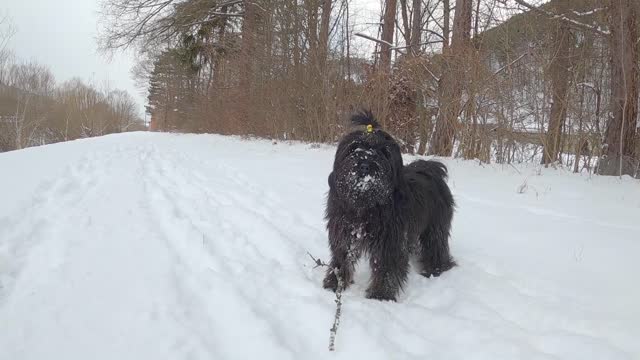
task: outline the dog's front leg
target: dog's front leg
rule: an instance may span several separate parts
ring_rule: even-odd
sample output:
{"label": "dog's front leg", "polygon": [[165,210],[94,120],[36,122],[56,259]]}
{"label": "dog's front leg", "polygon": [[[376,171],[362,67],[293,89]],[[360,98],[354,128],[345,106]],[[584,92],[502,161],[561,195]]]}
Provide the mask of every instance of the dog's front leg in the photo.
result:
{"label": "dog's front leg", "polygon": [[406,281],[409,267],[409,257],[407,251],[401,247],[400,242],[394,241],[389,241],[382,246],[376,248],[371,250],[370,264],[372,272],[372,279],[369,287],[366,293],[367,298],[382,300],[389,300],[396,301],[396,297]]}
{"label": "dog's front leg", "polygon": [[354,269],[358,256],[358,252],[352,248],[352,240],[349,232],[344,229],[337,221],[329,221],[329,242],[331,253],[331,260],[323,282],[323,287],[335,291],[338,289],[339,285],[338,277],[339,275],[343,283],[343,290],[353,283],[353,278]]}
{"label": "dog's front leg", "polygon": [[331,246],[332,257],[323,282],[323,287],[330,290],[335,291],[338,289],[339,285],[338,276],[340,276],[342,283],[342,290],[346,289],[353,281],[354,266],[355,262],[352,258],[353,256],[349,249],[342,247],[335,247]]}

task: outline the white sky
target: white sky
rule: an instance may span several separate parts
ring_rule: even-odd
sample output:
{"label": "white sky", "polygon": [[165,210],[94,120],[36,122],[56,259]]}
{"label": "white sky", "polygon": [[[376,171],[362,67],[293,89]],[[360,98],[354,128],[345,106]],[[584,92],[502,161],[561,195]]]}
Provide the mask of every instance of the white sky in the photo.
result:
{"label": "white sky", "polygon": [[132,54],[116,54],[111,61],[97,51],[96,37],[99,0],[0,0],[0,14],[9,14],[16,31],[9,45],[19,61],[34,60],[49,67],[59,84],[74,77],[78,77],[101,88],[108,85],[112,89],[116,88],[128,91],[138,102],[140,115],[142,115],[145,96],[135,85],[130,75],[130,70],[134,63]]}

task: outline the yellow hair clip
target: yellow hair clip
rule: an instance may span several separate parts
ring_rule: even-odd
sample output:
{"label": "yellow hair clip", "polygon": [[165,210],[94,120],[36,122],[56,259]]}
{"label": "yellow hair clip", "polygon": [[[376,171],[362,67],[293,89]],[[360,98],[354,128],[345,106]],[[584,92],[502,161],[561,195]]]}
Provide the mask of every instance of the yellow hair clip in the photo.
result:
{"label": "yellow hair clip", "polygon": [[369,123],[366,127],[367,134],[368,133],[372,133],[373,131],[373,126],[370,124]]}

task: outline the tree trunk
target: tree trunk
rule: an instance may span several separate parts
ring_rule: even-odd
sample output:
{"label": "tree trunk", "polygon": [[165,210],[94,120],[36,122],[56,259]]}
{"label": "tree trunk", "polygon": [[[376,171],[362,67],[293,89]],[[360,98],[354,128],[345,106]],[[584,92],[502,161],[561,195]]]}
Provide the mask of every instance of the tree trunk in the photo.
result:
{"label": "tree trunk", "polygon": [[[581,170],[580,166],[581,157],[583,153],[582,149],[586,139],[584,138],[583,127],[585,90],[585,86],[581,86],[580,93],[579,110],[577,115],[579,123],[578,126],[577,140],[574,146],[575,161],[574,164],[574,172],[577,173]],[[584,72],[582,78],[584,81]]]}
{"label": "tree trunk", "polygon": [[322,13],[320,21],[319,48],[319,62],[321,75],[324,75],[325,68],[327,60],[328,52],[329,31],[331,11],[332,11],[333,0],[323,0],[322,7]]}
{"label": "tree trunk", "polygon": [[481,1],[479,0],[477,1],[476,2],[476,6],[475,13],[474,24],[473,29],[474,29],[473,33],[473,37],[476,37],[479,33],[479,27],[480,13],[480,9]]}
{"label": "tree trunk", "polygon": [[612,116],[608,121],[603,148],[603,155],[599,162],[598,173],[602,175],[626,175],[636,176],[637,164],[637,156],[635,150],[638,97],[638,74],[636,62],[638,58],[637,25],[637,16],[635,5],[630,1],[611,0],[609,5],[608,14],[610,33],[609,37],[610,51],[611,81],[611,108]]}
{"label": "tree trunk", "polygon": [[413,56],[417,55],[420,49],[421,36],[422,8],[422,0],[413,0],[413,11],[411,25],[411,34],[410,38],[411,52],[410,52]]}
{"label": "tree trunk", "polygon": [[317,105],[316,116],[316,136],[315,141],[325,141],[328,128],[327,97],[326,99],[328,83],[327,68],[329,37],[329,33],[331,14],[334,0],[323,0],[322,5],[322,13],[320,19],[320,28],[318,40],[318,54],[315,80],[315,88],[318,93],[316,107]]}
{"label": "tree trunk", "polygon": [[451,47],[444,49],[443,57],[445,65],[439,83],[439,111],[429,153],[434,155],[445,156],[451,156],[453,148],[460,106],[465,74],[466,54],[470,47],[470,40],[472,5],[472,0],[456,0],[456,9]]}
{"label": "tree trunk", "polygon": [[309,51],[310,59],[312,63],[316,61],[318,57],[319,46],[318,35],[318,12],[319,8],[317,0],[304,0],[305,7],[307,12],[308,35]]}
{"label": "tree trunk", "polygon": [[387,73],[390,72],[391,64],[391,48],[390,44],[393,42],[396,14],[397,4],[397,0],[386,0],[383,20],[381,40],[385,41],[388,44],[381,44],[380,70]]}
{"label": "tree trunk", "polygon": [[345,34],[346,36],[346,69],[348,82],[350,83],[352,79],[351,74],[351,61],[350,38],[350,31],[349,27],[350,23],[350,19],[349,0],[345,0],[344,2],[346,10]]}
{"label": "tree trunk", "polygon": [[[213,67],[213,80],[217,85],[221,89],[225,87],[224,81],[223,62],[223,55],[218,52],[212,56],[214,56]],[[227,18],[223,17],[220,21],[217,31],[217,40],[222,46],[226,46],[225,41],[226,43]],[[228,6],[222,6],[221,11],[226,13],[228,10]],[[208,88],[212,86],[211,81],[207,84]]]}
{"label": "tree trunk", "polygon": [[253,62],[255,58],[255,41],[257,21],[257,10],[254,1],[244,0],[244,6],[245,12],[241,30],[242,38],[240,58],[239,91],[239,97],[240,101],[238,110],[240,115],[239,123],[245,130],[249,128],[250,108],[251,107],[252,93],[251,83],[254,75]]}
{"label": "tree trunk", "polygon": [[411,26],[410,21],[411,21],[408,16],[407,1],[405,0],[400,0],[400,7],[402,20],[403,30],[403,36],[406,44],[409,45],[411,42]]}
{"label": "tree trunk", "polygon": [[449,48],[450,32],[450,1],[448,0],[443,0],[443,36],[443,52],[448,46]]}
{"label": "tree trunk", "polygon": [[549,124],[545,139],[543,146],[543,153],[542,164],[547,165],[558,160],[558,156],[560,149],[560,145],[562,134],[562,129],[566,119],[568,90],[570,74],[571,59],[570,58],[573,45],[571,41],[571,34],[568,25],[564,22],[559,24],[557,29],[552,36],[552,45],[551,50],[553,55],[548,69],[551,81],[552,89],[552,100]]}
{"label": "tree trunk", "polygon": [[300,35],[302,32],[302,28],[300,24],[301,20],[298,14],[298,6],[297,0],[291,0],[289,3],[289,11],[291,11],[293,15],[293,29],[292,33],[293,41],[293,63],[296,83],[300,84],[302,81],[302,56],[300,40]]}

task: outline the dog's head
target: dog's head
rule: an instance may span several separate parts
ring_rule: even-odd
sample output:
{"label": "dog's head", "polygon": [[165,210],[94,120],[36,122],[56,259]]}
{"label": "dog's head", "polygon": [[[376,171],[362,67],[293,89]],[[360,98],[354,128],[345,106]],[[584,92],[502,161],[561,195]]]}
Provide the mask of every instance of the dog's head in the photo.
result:
{"label": "dog's head", "polygon": [[352,125],[359,128],[343,136],[338,146],[335,158],[333,171],[328,178],[330,187],[340,199],[354,208],[364,209],[390,202],[395,189],[401,180],[402,160],[400,149],[396,141],[387,133],[381,130],[379,125],[370,112],[362,112],[355,115],[351,118]]}

